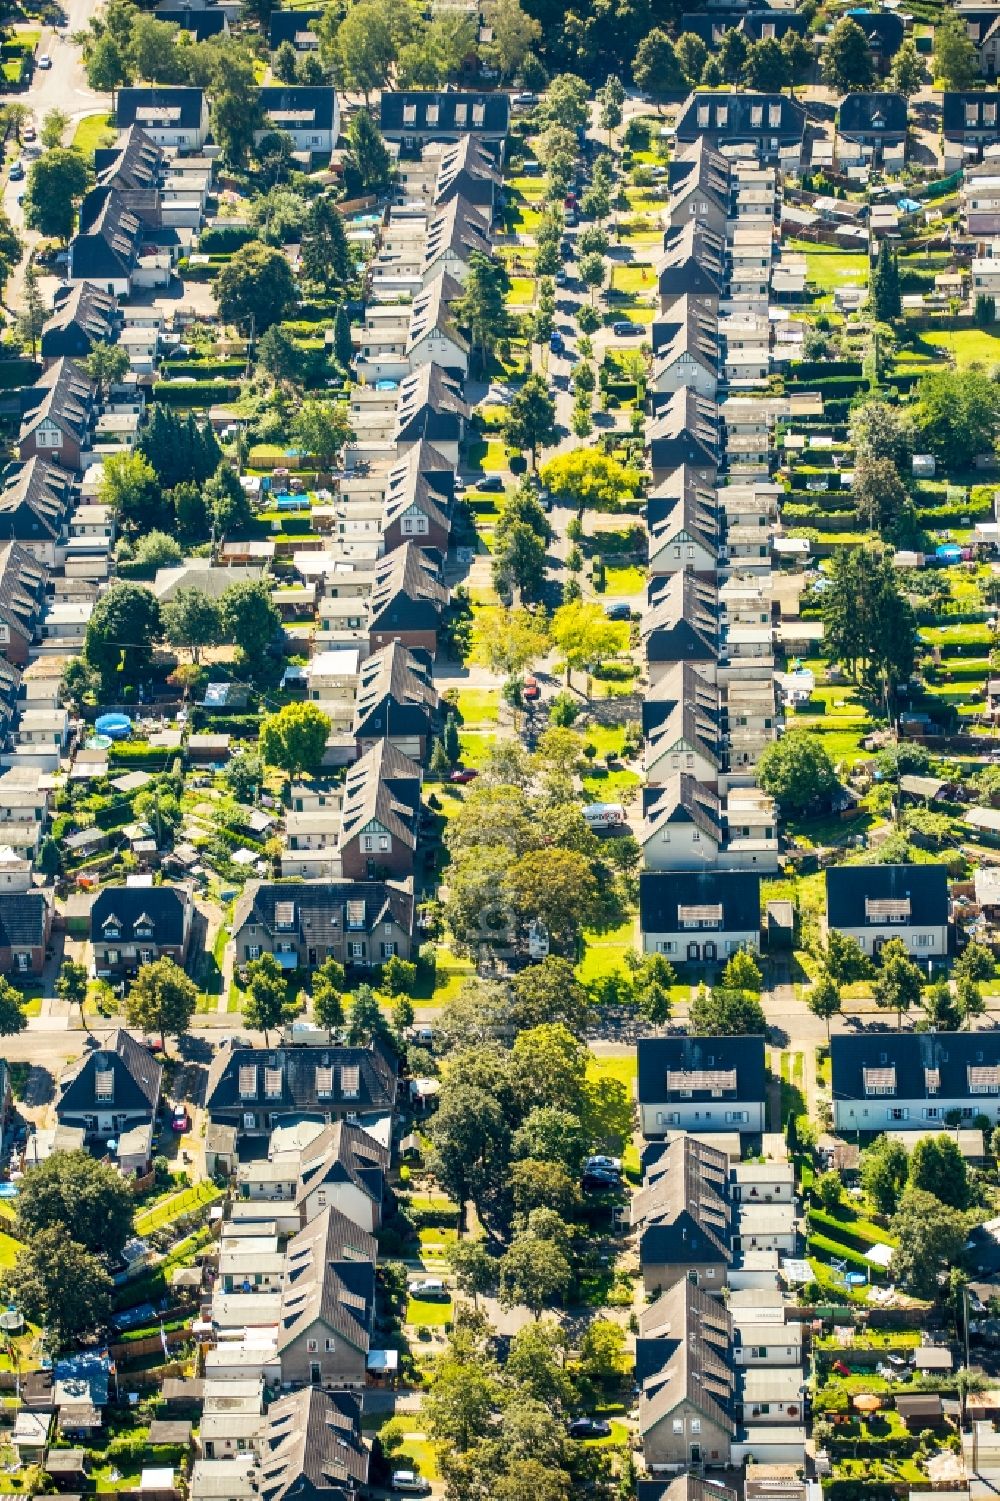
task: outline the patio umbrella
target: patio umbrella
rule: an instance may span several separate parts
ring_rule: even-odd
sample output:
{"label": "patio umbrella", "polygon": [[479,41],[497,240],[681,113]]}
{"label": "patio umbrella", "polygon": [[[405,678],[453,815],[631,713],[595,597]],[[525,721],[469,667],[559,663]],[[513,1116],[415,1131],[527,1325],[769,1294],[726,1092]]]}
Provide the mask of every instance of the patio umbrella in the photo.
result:
{"label": "patio umbrella", "polygon": [[881,1399],[878,1395],[872,1394],[859,1394],[853,1397],[853,1405],[856,1410],[863,1412],[873,1412],[879,1410],[881,1406]]}

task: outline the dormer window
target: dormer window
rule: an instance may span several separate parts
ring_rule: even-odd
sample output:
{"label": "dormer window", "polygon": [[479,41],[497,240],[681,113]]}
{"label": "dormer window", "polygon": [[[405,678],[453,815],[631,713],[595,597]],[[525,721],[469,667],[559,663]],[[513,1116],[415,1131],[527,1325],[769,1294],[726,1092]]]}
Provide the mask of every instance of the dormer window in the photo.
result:
{"label": "dormer window", "polygon": [[99,1103],[111,1103],[114,1098],[114,1073],[112,1069],[108,1067],[95,1069],[95,1101]]}
{"label": "dormer window", "polygon": [[280,1099],[282,1094],[282,1068],[278,1067],[267,1067],[264,1071],[264,1089],[265,1097],[269,1099]]}
{"label": "dormer window", "polygon": [[365,901],[347,901],[346,906],[346,925],[349,930],[359,930],[365,928]]}
{"label": "dormer window", "polygon": [[341,1066],[341,1093],[346,1098],[357,1098],[360,1093],[360,1067],[356,1065]]}
{"label": "dormer window", "polygon": [[120,920],[115,916],[109,915],[102,926],[103,936],[107,939],[118,939],[121,935],[121,929]]}
{"label": "dormer window", "polygon": [[244,1065],[239,1068],[238,1085],[240,1097],[244,1099],[257,1097],[257,1065]]}
{"label": "dormer window", "polygon": [[317,1066],[316,1071],[316,1092],[318,1098],[331,1098],[333,1093],[334,1070],[329,1066]]}

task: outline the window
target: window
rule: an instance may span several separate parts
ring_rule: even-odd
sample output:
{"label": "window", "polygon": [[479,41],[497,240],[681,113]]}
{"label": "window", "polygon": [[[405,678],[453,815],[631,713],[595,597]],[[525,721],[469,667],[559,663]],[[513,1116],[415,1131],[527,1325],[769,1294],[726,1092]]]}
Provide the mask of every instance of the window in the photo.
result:
{"label": "window", "polygon": [[23,952],[18,952],[15,956],[15,966],[18,973],[27,973],[30,968],[30,954]]}
{"label": "window", "polygon": [[766,1359],[767,1355],[767,1347],[753,1347],[751,1351],[752,1358],[762,1359]]}
{"label": "window", "polygon": [[325,1342],[325,1349],[327,1353],[332,1353],[336,1348],[334,1338],[327,1338]]}
{"label": "window", "polygon": [[690,1422],[690,1430],[691,1434],[700,1434],[701,1428],[701,1420],[693,1418]]}
{"label": "window", "polygon": [[672,1425],[674,1434],[683,1434],[684,1430],[683,1419],[674,1419]]}
{"label": "window", "polygon": [[103,1069],[95,1072],[95,1101],[100,1102],[111,1102],[114,1097],[114,1072],[110,1069]]}
{"label": "window", "polygon": [[316,1068],[316,1091],[318,1098],[330,1098],[333,1093],[333,1068],[329,1066],[321,1066]]}
{"label": "window", "polygon": [[261,953],[261,949],[260,945],[247,945],[245,951],[246,957],[248,961],[252,961],[258,959]]}
{"label": "window", "polygon": [[319,1190],[317,1196],[317,1204],[320,1209],[325,1209],[327,1204],[327,1196],[325,1190]]}
{"label": "window", "polygon": [[257,1065],[245,1065],[240,1067],[238,1077],[238,1084],[240,1098],[252,1098],[256,1096],[257,1090]]}
{"label": "window", "polygon": [[255,1116],[253,1112],[244,1112],[243,1117],[243,1126],[245,1130],[253,1130],[255,1123]]}
{"label": "window", "polygon": [[365,901],[347,901],[346,906],[346,926],[350,929],[365,928]]}
{"label": "window", "polygon": [[308,1353],[317,1353],[319,1347],[317,1339],[307,1339],[306,1347]]}
{"label": "window", "polygon": [[154,958],[153,950],[147,948],[139,949],[139,959],[140,963],[145,964],[152,963]]}
{"label": "window", "polygon": [[926,948],[932,946],[933,938],[931,934],[917,934],[915,937],[915,946],[918,948]]}
{"label": "window", "polygon": [[365,948],[364,944],[360,942],[349,942],[347,946],[348,954],[351,959],[363,959]]}
{"label": "window", "polygon": [[386,835],[379,835],[379,852],[388,852],[390,849],[390,838]]}
{"label": "window", "polygon": [[278,1067],[266,1067],[264,1071],[264,1087],[265,1097],[269,1099],[280,1099],[282,1092],[282,1069]]}
{"label": "window", "polygon": [[909,1113],[908,1108],[894,1108],[889,1111],[889,1118],[894,1121],[904,1121],[908,1119]]}

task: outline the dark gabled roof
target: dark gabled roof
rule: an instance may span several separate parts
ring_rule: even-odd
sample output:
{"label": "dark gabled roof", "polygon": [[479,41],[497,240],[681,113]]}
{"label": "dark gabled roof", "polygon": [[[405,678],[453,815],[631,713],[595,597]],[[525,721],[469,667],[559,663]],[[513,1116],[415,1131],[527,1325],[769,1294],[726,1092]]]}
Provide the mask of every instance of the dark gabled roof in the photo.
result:
{"label": "dark gabled roof", "polygon": [[883,921],[874,913],[869,917],[865,903],[872,901],[911,902],[911,914],[904,919],[908,924],[942,926],[948,921],[948,873],[945,865],[923,864],[830,866],[825,873],[828,925],[835,928],[859,928]]}
{"label": "dark gabled roof", "polygon": [[902,95],[890,92],[854,92],[847,95],[842,102],[839,110],[837,128],[840,133],[848,138],[856,134],[894,136],[904,136],[907,128],[907,99]]}
{"label": "dark gabled roof", "polygon": [[97,281],[131,275],[137,262],[143,234],[141,219],[127,206],[125,196],[115,188],[97,187],[87,194],[81,206],[79,230],[70,242],[71,274],[74,279],[84,277]]}
{"label": "dark gabled roof", "polygon": [[248,882],[236,904],[233,917],[233,932],[239,932],[248,922],[262,926],[269,935],[291,935],[318,948],[336,942],[347,929],[345,910],[350,905],[353,914],[360,914],[363,924],[356,931],[372,933],[379,922],[393,921],[408,934],[412,929],[413,907],[412,889],[405,883],[385,881],[354,881],[346,879],[326,881]]}
{"label": "dark gabled roof", "polygon": [[[284,1048],[273,1049],[224,1046],[216,1052],[209,1070],[205,1102],[209,1114],[264,1104],[269,1111],[318,1110],[324,1113],[344,1104],[359,1114],[388,1114],[393,1110],[396,1093],[396,1073],[386,1053],[374,1047]],[[247,920],[263,920],[270,906],[272,924],[274,902],[260,901],[259,886],[250,909],[245,909],[246,895],[238,905],[232,926],[237,933]],[[269,1069],[280,1070],[280,1091],[265,1096],[264,1071]],[[268,895],[280,890],[286,897],[293,883],[269,883]],[[362,883],[343,882],[346,888],[363,889]],[[318,920],[316,937],[320,943],[324,937]],[[297,883],[301,886],[332,883]]]}
{"label": "dark gabled roof", "polygon": [[[450,254],[467,263],[474,253],[490,256],[492,248],[488,216],[457,193],[434,209],[427,224],[423,265],[425,278],[440,257]],[[452,301],[462,291],[455,283],[447,292],[443,300]]]}
{"label": "dark gabled roof", "polygon": [[183,942],[185,915],[190,906],[191,898],[186,888],[166,885],[131,886],[104,887],[95,898],[91,908],[90,921],[91,940],[105,942],[108,926],[119,928],[120,942],[135,941],[137,928],[152,928],[152,940],[159,946],[181,946]]}
{"label": "dark gabled roof", "polygon": [[654,359],[654,380],[661,367],[670,367],[683,357],[688,356],[694,360],[714,377],[718,378],[721,359],[717,326],[711,318],[700,317],[691,297],[686,296],[682,299],[686,316],[678,322],[670,337],[662,338]]}
{"label": "dark gabled roof", "polygon": [[705,484],[689,466],[681,464],[657,486],[648,498],[646,520],[650,541],[650,553],[684,532],[711,554],[717,553],[719,538],[719,516],[716,489]]}
{"label": "dark gabled roof", "polygon": [[367,1483],[369,1452],[362,1437],[360,1402],[353,1393],[324,1391],[316,1387],[309,1387],[277,1399],[268,1409],[259,1462],[257,1489],[263,1501],[281,1501],[287,1497],[315,1497],[351,1493]]}
{"label": "dark gabled roof", "polygon": [[987,131],[994,131],[1000,140],[1000,95],[996,90],[959,92],[945,91],[943,96],[942,113],[942,128],[946,138],[961,138],[968,131],[980,135]]}
{"label": "dark gabled roof", "polygon": [[410,506],[415,506],[427,516],[428,521],[450,532],[454,495],[454,469],[430,443],[420,440],[405,450],[393,464],[388,473],[383,498],[382,531],[387,530]]}
{"label": "dark gabled roof", "polygon": [[0,543],[0,618],[13,632],[30,641],[40,614],[45,584],[48,578],[48,570],[45,565],[39,563],[17,542]]}
{"label": "dark gabled roof", "polygon": [[228,29],[225,9],[204,7],[197,9],[181,5],[164,8],[158,5],[154,17],[160,21],[174,24],[184,30],[192,33],[196,41],[203,41],[222,34]]}
{"label": "dark gabled roof", "polygon": [[723,290],[727,279],[725,239],[700,222],[692,219],[682,226],[669,228],[664,234],[664,251],[656,265],[657,285],[662,294],[670,292],[717,295]]}
{"label": "dark gabled roof", "polygon": [[647,690],[642,707],[643,732],[648,751],[657,756],[681,740],[716,767],[721,764],[721,696],[718,688],[704,679],[691,663],[680,662]]}
{"label": "dark gabled roof", "polygon": [[430,138],[469,134],[505,137],[509,128],[511,107],[509,95],[503,93],[435,91],[415,91],[411,92],[382,92],[380,107],[380,124],[383,135],[424,135]]}
{"label": "dark gabled roof", "polygon": [[71,475],[57,465],[50,464],[36,455],[31,457],[7,476],[0,494],[0,534],[25,543],[57,539],[62,533],[73,506],[75,492]]}
{"label": "dark gabled roof", "polygon": [[197,129],[201,126],[204,104],[204,92],[199,88],[152,85],[120,88],[115,95],[115,120],[120,127],[136,125],[147,128]]}
{"label": "dark gabled roof", "polygon": [[95,166],[97,186],[114,188],[129,192],[145,192],[157,188],[163,171],[164,155],[162,149],[139,127],[134,125],[121,132],[113,148],[99,148],[95,153]]}
{"label": "dark gabled roof", "polygon": [[[991,1031],[970,1032],[907,1032],[836,1034],[830,1041],[833,1101],[873,1099],[891,1105],[894,1100],[947,1100],[991,1097],[995,1105],[1000,1068],[1000,1035]],[[866,1083],[866,1073],[874,1073],[878,1079]]]}
{"label": "dark gabled roof", "polygon": [[285,1268],[278,1333],[278,1352],[287,1348],[319,1320],[358,1349],[367,1354],[374,1302],[375,1280],[374,1255],[366,1257],[354,1252],[345,1257],[338,1253],[342,1232],[327,1209],[288,1242],[285,1253]]}
{"label": "dark gabled roof", "polygon": [[316,1187],[335,1183],[350,1183],[377,1205],[381,1205],[390,1158],[388,1149],[380,1145],[371,1134],[360,1127],[344,1121],[338,1121],[328,1126],[303,1152],[294,1201],[301,1206]]}
{"label": "dark gabled roof", "polygon": [[11,948],[44,947],[50,915],[49,903],[44,892],[36,890],[21,892],[7,892],[0,894],[0,947]]}
{"label": "dark gabled roof", "polygon": [[[642,1189],[632,1198],[631,1225],[640,1227],[640,1259],[643,1265],[653,1263],[728,1262],[731,1258],[732,1210],[727,1200],[728,1157],[724,1152],[684,1133],[669,1140],[646,1175]],[[654,1328],[655,1304],[640,1318],[640,1334]]]}
{"label": "dark gabled roof", "polygon": [[352,733],[359,738],[368,738],[373,731],[377,739],[395,734],[427,733],[438,704],[438,697],[429,672],[417,657],[395,640],[387,646],[371,654],[360,667]]}
{"label": "dark gabled roof", "polygon": [[901,16],[887,11],[871,12],[851,10],[849,16],[864,31],[870,50],[884,59],[893,58],[903,41],[905,29]]}
{"label": "dark gabled roof", "polygon": [[677,772],[660,785],[644,787],[642,804],[645,822],[642,837],[643,844],[663,831],[666,825],[690,823],[717,845],[721,845],[726,837],[721,800],[715,791],[686,772]]}
{"label": "dark gabled roof", "polygon": [[473,136],[466,134],[442,153],[439,162],[433,200],[436,206],[457,195],[467,197],[474,192],[479,201],[491,201],[502,182],[502,177],[489,150]]}
{"label": "dark gabled roof", "polygon": [[421,779],[421,769],[387,740],[377,740],[369,751],[349,768],[346,775],[342,808],[341,845],[356,837],[373,821],[387,831],[398,844],[414,851],[416,844],[416,823],[419,812]]}
{"label": "dark gabled roof", "polygon": [[387,555],[376,564],[369,601],[369,629],[373,631],[389,628],[395,630],[435,630],[448,600],[448,591],[438,580],[435,569],[422,549],[412,542],[407,542]]}
{"label": "dark gabled roof", "polygon": [[673,298],[666,313],[658,315],[650,327],[651,342],[654,356],[669,348],[685,327],[693,327],[699,339],[707,341],[718,351],[720,341],[718,315],[702,302],[696,293],[684,293]]}
{"label": "dark gabled roof", "polygon": [[274,52],[285,40],[296,44],[296,38],[306,33],[313,33],[313,23],[321,19],[324,13],[321,8],[294,10],[274,10],[271,14],[269,26],[269,47]]}
{"label": "dark gabled roof", "polygon": [[706,135],[711,143],[727,144],[758,143],[776,137],[788,144],[802,141],[805,129],[805,110],[801,104],[781,94],[741,91],[737,92],[694,92],[682,107],[676,130],[676,138],[681,144],[693,141],[700,135]]}
{"label": "dark gabled roof", "polygon": [[282,84],[260,88],[260,104],[266,119],[277,128],[292,130],[304,130],[312,128],[321,131],[329,131],[333,127],[336,111],[336,93],[331,85],[286,85]]}
{"label": "dark gabled roof", "polygon": [[711,194],[721,208],[729,209],[730,169],[728,158],[713,149],[702,136],[693,142],[678,149],[669,164],[667,180],[672,198],[694,187]]}
{"label": "dark gabled roof", "polygon": [[712,51],[718,47],[722,34],[729,30],[739,30],[751,43],[770,36],[780,41],[789,30],[805,35],[807,23],[806,16],[794,11],[763,9],[762,10],[714,10],[704,13],[683,13],[679,29],[681,33],[692,32],[700,37]]}
{"label": "dark gabled roof", "polygon": [[721,426],[719,408],[715,402],[698,394],[692,387],[681,387],[670,395],[656,413],[647,429],[647,440],[654,468],[676,468],[683,463],[704,469],[717,467],[722,451]]}
{"label": "dark gabled roof", "polygon": [[55,423],[66,435],[81,443],[87,438],[96,398],[96,386],[77,363],[67,358],[60,358],[46,371],[25,394],[25,413],[22,419],[20,434],[22,441],[43,419]]}
{"label": "dark gabled roof", "polygon": [[400,383],[397,401],[394,441],[398,444],[424,439],[432,443],[436,441],[459,441],[471,414],[471,409],[462,398],[460,384],[435,363],[429,362],[403,378]]}
{"label": "dark gabled roof", "polygon": [[468,340],[460,330],[452,311],[452,304],[461,296],[462,288],[459,282],[448,273],[443,272],[434,277],[430,284],[414,296],[411,306],[406,350],[410,355],[425,337],[437,335],[449,341],[462,354],[468,354],[470,346]]}
{"label": "dark gabled roof", "polygon": [[52,313],[43,326],[40,343],[42,358],[63,355],[86,355],[96,342],[113,342],[117,323],[117,299],[90,282],[81,282],[56,296]]}
{"label": "dark gabled roof", "polygon": [[639,1412],[639,1433],[646,1435],[683,1403],[692,1405],[710,1421],[732,1434],[736,1429],[731,1410],[735,1378],[732,1366],[732,1329],[730,1317],[724,1306],[683,1277],[642,1312],[636,1352],[636,1375],[641,1385]]}
{"label": "dark gabled roof", "polygon": [[56,1109],[57,1116],[64,1113],[92,1113],[95,1105],[95,1073],[111,1070],[115,1076],[113,1105],[116,1111],[146,1109],[152,1113],[159,1103],[162,1066],[151,1053],[123,1029],[119,1029],[104,1045],[85,1054],[64,1077]]}
{"label": "dark gabled roof", "polygon": [[674,662],[688,660],[715,661],[718,654],[720,631],[718,596],[714,580],[686,571],[651,577],[647,588],[648,605],[643,614],[641,629],[648,660]]}
{"label": "dark gabled roof", "polygon": [[[657,1103],[672,1097],[667,1085],[667,1072],[694,1075],[707,1073],[737,1071],[736,1099],[763,1103],[766,1097],[765,1040],[763,1036],[703,1037],[686,1035],[641,1038],[637,1044],[637,1097],[640,1103]],[[697,1089],[690,1085],[694,1099],[711,1098],[708,1088]]]}
{"label": "dark gabled roof", "polygon": [[699,907],[721,907],[721,915],[717,929],[702,927],[695,931],[700,941],[711,940],[713,932],[756,932],[760,926],[760,874],[752,871],[709,871],[688,872],[644,872],[640,874],[640,925],[643,933],[669,933],[691,936],[693,930],[685,926],[680,909]]}

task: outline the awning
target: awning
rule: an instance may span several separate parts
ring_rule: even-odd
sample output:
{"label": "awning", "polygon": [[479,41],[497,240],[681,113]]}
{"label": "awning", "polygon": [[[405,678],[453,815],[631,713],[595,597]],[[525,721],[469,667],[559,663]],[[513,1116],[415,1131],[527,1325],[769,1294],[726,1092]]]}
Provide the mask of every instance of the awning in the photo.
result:
{"label": "awning", "polygon": [[297,953],[277,952],[274,956],[281,968],[287,970],[295,970],[300,966]]}

